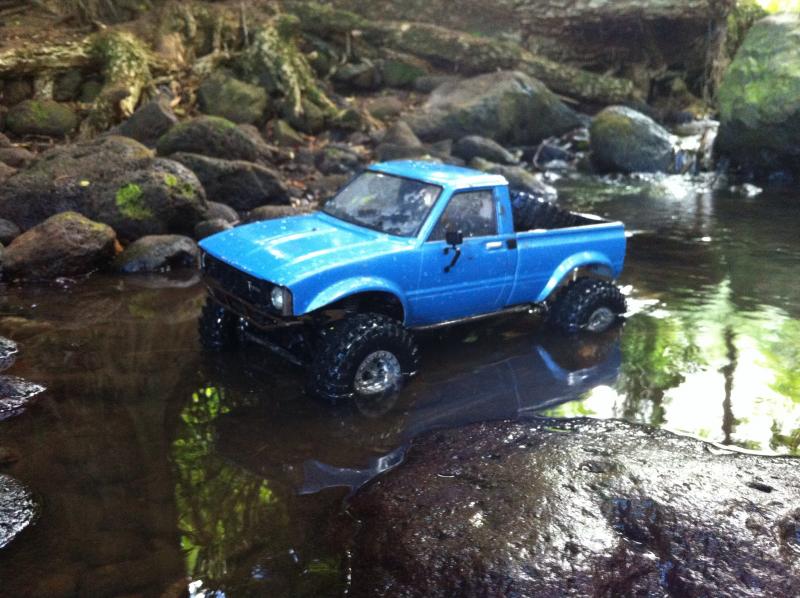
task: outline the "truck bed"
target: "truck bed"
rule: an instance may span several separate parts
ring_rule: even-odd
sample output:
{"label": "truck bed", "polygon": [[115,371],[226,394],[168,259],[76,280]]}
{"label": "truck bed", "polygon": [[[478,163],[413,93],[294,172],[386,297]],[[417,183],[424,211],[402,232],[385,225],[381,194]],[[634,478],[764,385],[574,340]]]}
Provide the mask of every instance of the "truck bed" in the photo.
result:
{"label": "truck bed", "polygon": [[608,221],[598,217],[574,213],[559,207],[547,201],[526,192],[519,192],[511,191],[510,196],[513,216],[514,230],[519,233],[534,230],[551,230],[600,224]]}

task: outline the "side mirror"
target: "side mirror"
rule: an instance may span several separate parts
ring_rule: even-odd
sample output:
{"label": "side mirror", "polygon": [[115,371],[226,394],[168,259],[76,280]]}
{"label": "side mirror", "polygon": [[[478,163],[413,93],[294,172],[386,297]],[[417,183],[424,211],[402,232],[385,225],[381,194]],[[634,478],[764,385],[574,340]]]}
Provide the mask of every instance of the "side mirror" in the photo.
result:
{"label": "side mirror", "polygon": [[464,238],[462,230],[456,231],[446,230],[445,236],[446,244],[455,248],[459,245],[463,244]]}

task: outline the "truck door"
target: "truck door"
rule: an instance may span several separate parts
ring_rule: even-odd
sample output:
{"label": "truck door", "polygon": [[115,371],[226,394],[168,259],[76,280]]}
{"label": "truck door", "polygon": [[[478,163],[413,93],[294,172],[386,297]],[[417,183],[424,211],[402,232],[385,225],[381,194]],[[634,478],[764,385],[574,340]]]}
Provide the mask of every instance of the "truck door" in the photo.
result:
{"label": "truck door", "polygon": [[[514,236],[499,233],[499,202],[492,189],[462,191],[453,195],[429,237],[423,245],[419,286],[411,299],[413,325],[423,325],[488,313],[502,308],[514,280],[515,254],[508,241]],[[464,239],[459,260],[450,268],[455,253],[445,242],[446,231],[462,231]]]}

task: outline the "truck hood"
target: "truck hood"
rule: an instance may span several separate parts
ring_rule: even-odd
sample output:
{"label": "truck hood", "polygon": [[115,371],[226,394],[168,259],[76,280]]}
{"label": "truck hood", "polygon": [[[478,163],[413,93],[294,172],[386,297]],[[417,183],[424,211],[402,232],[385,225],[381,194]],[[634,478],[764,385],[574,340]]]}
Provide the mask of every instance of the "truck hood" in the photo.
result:
{"label": "truck hood", "polygon": [[352,225],[322,213],[257,222],[239,227],[213,235],[202,240],[199,245],[205,252],[251,275],[286,287],[306,277],[334,267],[408,249],[413,242]]}

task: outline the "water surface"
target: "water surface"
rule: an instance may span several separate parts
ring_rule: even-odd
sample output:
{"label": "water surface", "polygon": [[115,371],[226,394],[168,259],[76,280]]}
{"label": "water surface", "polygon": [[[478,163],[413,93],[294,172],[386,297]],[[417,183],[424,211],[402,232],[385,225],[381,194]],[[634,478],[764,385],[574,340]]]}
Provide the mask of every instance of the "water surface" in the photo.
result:
{"label": "water surface", "polygon": [[394,402],[331,407],[303,395],[303,373],[256,350],[210,361],[198,352],[195,323],[204,292],[191,273],[165,277],[95,277],[79,282],[3,288],[0,297],[0,332],[17,340],[22,353],[7,373],[48,387],[25,414],[0,423],[0,444],[19,453],[19,462],[3,468],[35,491],[43,505],[39,521],[0,553],[0,586],[7,595],[96,596],[137,593],[158,596],[191,580],[195,596],[338,596],[348,589],[349,540],[356,526],[343,510],[343,499],[374,476],[400,464],[409,441],[423,431],[481,421],[547,414],[621,418],[659,426],[745,449],[769,453],[800,454],[800,332],[797,274],[800,270],[799,197],[781,193],[746,194],[711,192],[708,181],[666,177],[643,181],[560,180],[558,184],[564,205],[624,220],[631,234],[623,284],[632,310],[623,329],[596,339],[559,339],[542,331],[536,317],[522,316],[453,329],[423,337],[423,372]]}

